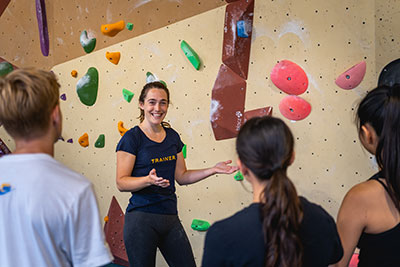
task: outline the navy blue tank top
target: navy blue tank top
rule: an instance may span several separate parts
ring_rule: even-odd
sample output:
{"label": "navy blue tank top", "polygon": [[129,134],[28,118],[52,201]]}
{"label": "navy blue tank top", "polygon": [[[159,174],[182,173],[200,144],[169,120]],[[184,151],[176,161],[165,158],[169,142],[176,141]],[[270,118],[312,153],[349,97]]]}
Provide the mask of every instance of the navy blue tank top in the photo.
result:
{"label": "navy blue tank top", "polygon": [[[357,246],[360,250],[358,267],[400,267],[400,223],[394,227],[388,230],[378,234],[362,233]],[[383,177],[383,173],[380,172],[369,178],[377,181],[388,191],[387,186],[378,178]]]}

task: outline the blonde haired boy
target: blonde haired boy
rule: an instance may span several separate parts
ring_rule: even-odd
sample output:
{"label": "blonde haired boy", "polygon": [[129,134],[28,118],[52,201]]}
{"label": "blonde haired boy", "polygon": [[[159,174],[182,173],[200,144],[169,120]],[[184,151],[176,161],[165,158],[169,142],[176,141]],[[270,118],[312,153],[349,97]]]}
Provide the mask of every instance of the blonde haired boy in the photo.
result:
{"label": "blonde haired boy", "polygon": [[61,137],[62,123],[62,117],[59,104],[59,85],[54,74],[50,72],[34,69],[19,69],[12,72],[0,80],[0,121],[10,136],[14,139],[16,147],[14,152],[0,158],[0,185],[4,185],[0,190],[0,266],[100,266],[111,262],[112,257],[104,240],[96,199],[90,182],[83,176],[69,169],[54,159],[54,143]]}

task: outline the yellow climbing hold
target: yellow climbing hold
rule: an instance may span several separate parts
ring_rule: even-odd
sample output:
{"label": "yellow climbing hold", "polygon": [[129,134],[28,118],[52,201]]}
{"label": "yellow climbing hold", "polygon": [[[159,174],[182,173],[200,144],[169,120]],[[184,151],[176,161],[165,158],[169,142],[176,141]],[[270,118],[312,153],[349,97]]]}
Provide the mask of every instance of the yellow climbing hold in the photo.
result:
{"label": "yellow climbing hold", "polygon": [[124,129],[123,123],[124,122],[120,121],[118,123],[118,130],[121,136],[122,136],[129,130],[125,128]]}
{"label": "yellow climbing hold", "polygon": [[89,145],[89,137],[87,133],[84,133],[78,140],[79,144],[83,147],[88,147]]}
{"label": "yellow climbing hold", "polygon": [[112,37],[116,35],[118,33],[124,29],[125,25],[124,21],[122,19],[121,21],[111,24],[109,24],[101,25],[101,32],[105,35]]}
{"label": "yellow climbing hold", "polygon": [[120,52],[106,52],[106,58],[111,62],[116,65],[119,63],[120,57]]}

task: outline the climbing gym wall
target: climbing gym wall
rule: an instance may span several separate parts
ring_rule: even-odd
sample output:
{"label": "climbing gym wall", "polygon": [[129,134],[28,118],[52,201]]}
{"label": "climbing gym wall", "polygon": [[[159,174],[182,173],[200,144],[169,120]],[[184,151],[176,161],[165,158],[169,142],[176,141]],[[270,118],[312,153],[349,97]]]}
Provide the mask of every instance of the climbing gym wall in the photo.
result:
{"label": "climbing gym wall", "polygon": [[[3,0],[0,4],[0,13],[4,4],[6,8],[0,18],[0,40],[1,56],[18,66],[38,66],[49,69],[58,64],[86,54],[80,45],[79,38],[82,30],[86,29],[91,37],[97,37],[96,49],[105,47],[159,28],[225,4],[224,0],[170,0],[166,1],[158,0],[128,0],[108,1],[74,0],[70,1],[56,0],[48,1],[40,0],[36,1],[22,0]],[[45,58],[40,51],[40,41],[35,2],[45,2],[45,14],[47,19],[49,37],[49,55]],[[135,30],[122,32],[113,38],[102,38],[100,31],[100,25],[123,20],[133,23]]]}
{"label": "climbing gym wall", "polygon": [[[219,161],[231,159],[235,161],[234,137],[238,121],[249,111],[272,107],[272,114],[287,122],[296,138],[296,160],[288,172],[300,194],[320,204],[335,216],[344,195],[354,184],[366,179],[374,171],[375,161],[361,148],[354,123],[354,111],[360,98],[376,84],[380,69],[396,57],[397,28],[391,28],[394,2],[386,5],[365,1],[333,1],[254,0],[254,11],[247,14],[253,23],[249,45],[248,72],[240,77],[240,70],[232,74],[241,86],[235,91],[216,95],[212,88],[225,87],[233,80],[218,81],[224,78],[220,71],[222,63],[234,69],[239,63],[225,59],[224,37],[232,28],[225,27],[226,3],[221,1],[122,1],[94,7],[88,0],[84,6],[81,2],[71,5],[61,2],[47,6],[50,41],[50,53],[47,59],[41,55],[37,29],[27,23],[25,32],[18,23],[12,23],[20,9],[35,22],[35,10],[17,6],[17,2],[12,0],[1,19],[1,40],[9,38],[2,25],[17,27],[18,38],[0,44],[4,51],[0,56],[21,68],[26,63],[52,69],[62,84],[61,106],[64,117],[63,141],[56,144],[56,158],[89,178],[94,183],[102,217],[106,215],[113,195],[124,210],[131,194],[118,192],[115,185],[115,147],[120,138],[118,127],[120,121],[126,129],[138,124],[138,96],[150,72],[169,86],[171,93],[171,103],[167,118],[187,146],[187,168],[202,168],[211,166]],[[233,175],[216,175],[197,184],[177,188],[179,214],[193,247],[197,262],[200,264],[205,233],[190,228],[193,218],[213,222],[228,216],[248,205],[253,199],[247,181],[236,181]],[[80,88],[87,76],[93,77],[94,67],[98,73],[98,91],[95,103],[88,106],[82,103],[77,94],[77,83]],[[280,104],[290,92],[310,104],[311,111],[287,120],[293,112],[289,109],[285,118],[280,111]],[[133,22],[133,30],[124,29],[113,37],[102,35],[100,25],[121,21]],[[305,75],[308,80],[303,92],[293,92],[277,85]],[[201,61],[199,69],[195,69],[180,47],[183,40],[198,54]],[[78,38],[85,29],[89,39],[96,36],[97,41],[93,52],[86,54]],[[282,65],[287,62],[296,67],[297,73],[282,80]],[[225,114],[221,106],[226,110],[237,104],[240,97],[239,113]],[[89,143],[87,147],[80,146],[78,139],[87,132]],[[129,103],[123,93],[124,88],[135,95]],[[0,137],[8,144],[11,139],[0,128]],[[110,55],[115,60],[116,53],[121,53],[118,63],[109,61]],[[228,134],[218,132],[218,128],[230,128]],[[104,135],[104,148],[98,140],[99,135]],[[359,77],[359,83],[348,84],[354,77]],[[156,266],[166,266],[161,256]],[[233,117],[226,127],[225,115]],[[70,74],[74,69],[77,73],[76,78]]]}

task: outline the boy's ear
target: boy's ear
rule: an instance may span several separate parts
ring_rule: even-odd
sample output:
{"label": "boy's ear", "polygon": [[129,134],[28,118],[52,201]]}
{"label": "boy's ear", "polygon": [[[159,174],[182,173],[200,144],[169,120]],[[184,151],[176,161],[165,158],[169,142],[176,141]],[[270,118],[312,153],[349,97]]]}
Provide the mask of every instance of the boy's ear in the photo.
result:
{"label": "boy's ear", "polygon": [[59,105],[56,105],[52,112],[51,117],[53,124],[58,123],[60,123],[61,117],[60,109]]}

